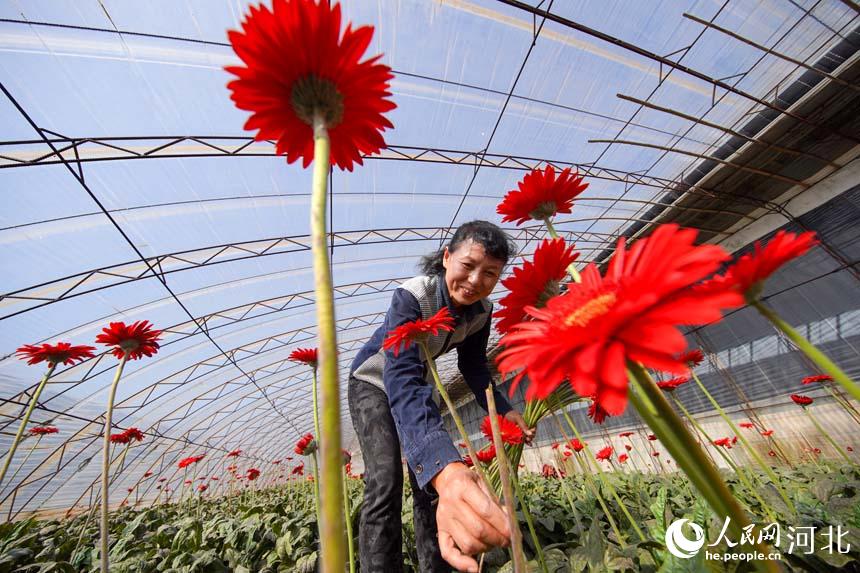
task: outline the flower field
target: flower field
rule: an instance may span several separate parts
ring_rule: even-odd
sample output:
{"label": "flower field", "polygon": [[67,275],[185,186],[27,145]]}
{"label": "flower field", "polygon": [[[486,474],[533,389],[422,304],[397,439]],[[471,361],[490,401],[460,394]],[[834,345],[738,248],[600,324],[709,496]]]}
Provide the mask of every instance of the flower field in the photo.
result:
{"label": "flower field", "polygon": [[[304,480],[260,491],[247,491],[216,499],[198,497],[176,504],[124,508],[111,514],[111,570],[118,573],[149,572],[313,572],[318,554],[313,483]],[[666,529],[674,519],[687,518],[706,525],[707,544],[717,541],[722,524],[681,474],[621,472],[606,474],[647,538],[642,542],[627,521],[618,520],[621,539],[613,532],[588,482],[581,474],[559,479],[531,474],[521,476],[520,487],[540,544],[545,568],[539,563],[529,534],[523,537],[530,570],[557,573],[588,571],[744,571],[744,564],[705,562],[704,552],[689,560],[672,557],[665,544]],[[796,546],[789,554],[789,530],[784,526],[780,543],[783,565],[790,571],[854,571],[860,564],[860,468],[826,464],[780,469],[778,475],[798,509],[796,516],[787,508],[773,488],[762,488],[759,493],[776,510],[780,523],[815,529],[814,548]],[[65,521],[28,520],[0,525],[0,572],[94,572],[99,570],[98,546],[92,543],[98,536],[98,523],[84,514]],[[411,503],[407,489],[404,500],[404,559],[407,571],[418,571],[411,526]],[[511,571],[507,552],[497,548],[484,556],[484,572]],[[747,506],[758,511],[758,503],[730,471],[723,476],[736,496]],[[347,480],[356,537],[362,490],[361,479]],[[836,542],[828,549],[830,525],[838,522],[849,533],[837,541],[846,552],[840,553]],[[612,516],[622,514],[604,486],[598,486]],[[529,529],[521,511],[519,517],[523,531]],[[724,540],[712,550],[728,551]]]}

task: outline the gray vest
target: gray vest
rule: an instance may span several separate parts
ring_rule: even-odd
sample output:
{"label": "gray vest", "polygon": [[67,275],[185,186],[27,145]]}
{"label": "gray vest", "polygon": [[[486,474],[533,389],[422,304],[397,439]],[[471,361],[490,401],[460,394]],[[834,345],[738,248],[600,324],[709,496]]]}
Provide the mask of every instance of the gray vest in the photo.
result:
{"label": "gray vest", "polygon": [[[463,318],[453,332],[441,332],[435,336],[430,336],[427,343],[431,355],[435,358],[459,344],[468,336],[479,332],[491,318],[492,303],[483,298],[480,302],[483,310],[469,320]],[[411,293],[418,301],[421,311],[421,319],[425,320],[436,314],[445,305],[438,282],[445,279],[439,276],[417,276],[407,281],[400,287]],[[385,350],[381,346],[378,352],[363,362],[351,375],[357,379],[368,382],[384,390],[383,375],[385,360]],[[424,379],[427,384],[435,386],[431,371],[426,365],[427,358],[421,350],[421,359],[424,364]],[[433,396],[438,405],[440,398],[434,388]]]}

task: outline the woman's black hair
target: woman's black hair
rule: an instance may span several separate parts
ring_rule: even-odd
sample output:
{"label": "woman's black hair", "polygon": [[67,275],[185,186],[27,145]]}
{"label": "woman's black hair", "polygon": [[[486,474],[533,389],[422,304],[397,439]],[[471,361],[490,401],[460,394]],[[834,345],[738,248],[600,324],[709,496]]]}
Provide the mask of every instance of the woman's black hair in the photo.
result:
{"label": "woman's black hair", "polygon": [[[499,260],[506,264],[516,251],[516,244],[497,225],[483,220],[475,220],[463,224],[458,227],[446,248],[452,253],[465,241],[470,239],[474,242],[482,245],[487,255]],[[438,274],[444,274],[445,270],[443,265],[444,247],[436,252],[423,256],[420,261],[419,267],[423,274],[430,276]]]}

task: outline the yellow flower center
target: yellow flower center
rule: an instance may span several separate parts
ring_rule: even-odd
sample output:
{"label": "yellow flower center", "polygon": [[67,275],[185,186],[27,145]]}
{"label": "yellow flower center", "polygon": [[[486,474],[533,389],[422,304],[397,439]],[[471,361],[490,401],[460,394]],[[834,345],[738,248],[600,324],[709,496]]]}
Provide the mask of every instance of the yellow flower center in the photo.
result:
{"label": "yellow flower center", "polygon": [[615,293],[609,292],[600,295],[590,300],[569,314],[564,320],[564,324],[569,327],[572,326],[584,327],[594,318],[604,315],[615,304],[617,297]]}
{"label": "yellow flower center", "polygon": [[291,104],[297,116],[307,124],[313,126],[315,112],[321,114],[327,128],[331,129],[336,126],[342,121],[344,111],[343,98],[333,81],[313,75],[296,80],[293,85],[291,95]]}

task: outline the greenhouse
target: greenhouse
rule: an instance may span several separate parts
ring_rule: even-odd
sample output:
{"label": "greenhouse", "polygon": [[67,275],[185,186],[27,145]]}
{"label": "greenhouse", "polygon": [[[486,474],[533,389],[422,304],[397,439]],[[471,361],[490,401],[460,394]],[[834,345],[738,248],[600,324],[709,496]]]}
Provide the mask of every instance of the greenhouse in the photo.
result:
{"label": "greenhouse", "polygon": [[285,0],[241,1],[5,0],[0,3],[0,491],[0,572],[527,572],[860,571],[860,4],[855,0]]}

